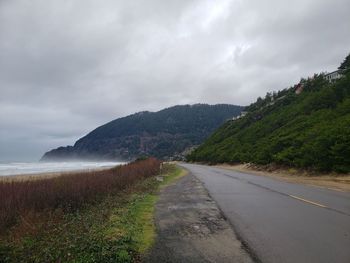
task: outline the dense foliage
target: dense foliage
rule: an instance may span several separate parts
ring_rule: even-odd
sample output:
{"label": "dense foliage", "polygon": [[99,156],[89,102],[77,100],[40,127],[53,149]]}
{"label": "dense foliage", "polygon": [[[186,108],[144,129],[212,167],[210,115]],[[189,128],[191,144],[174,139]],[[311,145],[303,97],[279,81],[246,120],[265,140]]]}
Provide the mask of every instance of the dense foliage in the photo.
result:
{"label": "dense foliage", "polygon": [[243,107],[223,104],[217,105],[195,104],[197,105],[188,105],[171,107],[157,112],[141,112],[122,118],[117,119],[97,128],[84,137],[78,140],[74,146],[61,147],[45,154],[42,160],[82,158],[123,159],[130,159],[142,156],[154,156],[160,158],[166,158],[181,154],[185,150],[195,145],[202,143],[204,139],[223,123],[224,121],[240,114]]}
{"label": "dense foliage", "polygon": [[228,121],[221,127],[187,158],[191,161],[200,161],[214,163],[226,162],[230,163],[251,162],[258,164],[267,164],[274,163],[288,166],[325,171],[350,172],[350,75],[349,71],[344,70],[344,77],[332,83],[325,80],[322,74],[307,80],[302,80],[303,92],[297,96],[295,92],[295,87],[272,94],[268,94],[264,99],[260,98],[247,108],[248,114],[244,117],[234,121]]}

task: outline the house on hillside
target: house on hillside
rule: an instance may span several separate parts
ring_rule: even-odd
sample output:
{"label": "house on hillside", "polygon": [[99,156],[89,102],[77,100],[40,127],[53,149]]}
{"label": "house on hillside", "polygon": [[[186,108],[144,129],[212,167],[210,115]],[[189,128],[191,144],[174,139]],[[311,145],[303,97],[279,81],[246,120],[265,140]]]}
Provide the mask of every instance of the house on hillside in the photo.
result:
{"label": "house on hillside", "polygon": [[241,118],[247,115],[248,112],[246,111],[242,111],[240,115],[232,118],[232,120],[236,120]]}
{"label": "house on hillside", "polygon": [[334,71],[330,73],[328,73],[324,75],[325,79],[329,81],[329,82],[333,82],[341,78],[343,75],[341,70],[338,70]]}
{"label": "house on hillside", "polygon": [[295,88],[295,92],[297,95],[301,93],[302,93],[304,87],[302,83],[300,83],[296,85]]}

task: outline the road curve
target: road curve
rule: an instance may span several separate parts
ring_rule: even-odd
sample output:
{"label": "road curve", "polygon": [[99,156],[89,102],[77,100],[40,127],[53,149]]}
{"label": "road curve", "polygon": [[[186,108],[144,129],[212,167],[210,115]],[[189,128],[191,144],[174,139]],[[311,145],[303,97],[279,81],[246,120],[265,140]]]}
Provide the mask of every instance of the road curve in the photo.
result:
{"label": "road curve", "polygon": [[311,263],[315,262],[350,263],[350,193],[337,191],[316,187],[285,182],[267,177],[237,172],[221,168],[190,164],[180,164],[201,180],[214,200],[215,200],[242,240],[259,260],[265,263],[276,262]]}

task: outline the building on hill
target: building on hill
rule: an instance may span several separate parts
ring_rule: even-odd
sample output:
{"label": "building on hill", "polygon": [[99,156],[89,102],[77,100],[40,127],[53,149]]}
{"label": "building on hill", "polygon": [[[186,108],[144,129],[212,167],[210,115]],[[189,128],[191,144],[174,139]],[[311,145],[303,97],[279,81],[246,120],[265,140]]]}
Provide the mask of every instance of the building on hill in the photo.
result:
{"label": "building on hill", "polygon": [[246,116],[248,112],[246,111],[242,111],[240,115],[240,117],[242,117]]}
{"label": "building on hill", "polygon": [[236,120],[241,118],[247,115],[248,112],[246,111],[242,111],[240,115],[232,118],[232,120]]}
{"label": "building on hill", "polygon": [[330,81],[328,82],[333,82],[341,78],[343,75],[341,70],[337,70],[335,71],[334,71],[330,73],[325,74],[325,76],[324,76],[326,80]]}
{"label": "building on hill", "polygon": [[300,83],[296,85],[295,88],[295,92],[297,95],[301,93],[302,93],[304,86],[302,83]]}

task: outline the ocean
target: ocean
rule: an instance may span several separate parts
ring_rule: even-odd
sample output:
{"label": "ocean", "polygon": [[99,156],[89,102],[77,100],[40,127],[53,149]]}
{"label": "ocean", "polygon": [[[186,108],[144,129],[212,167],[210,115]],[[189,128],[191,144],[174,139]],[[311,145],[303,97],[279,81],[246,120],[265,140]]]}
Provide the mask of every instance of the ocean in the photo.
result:
{"label": "ocean", "polygon": [[62,172],[82,170],[88,170],[104,168],[108,168],[119,165],[125,164],[121,162],[90,162],[76,161],[74,162],[18,162],[4,163],[0,163],[0,176],[19,175],[29,175],[45,173],[56,172]]}

